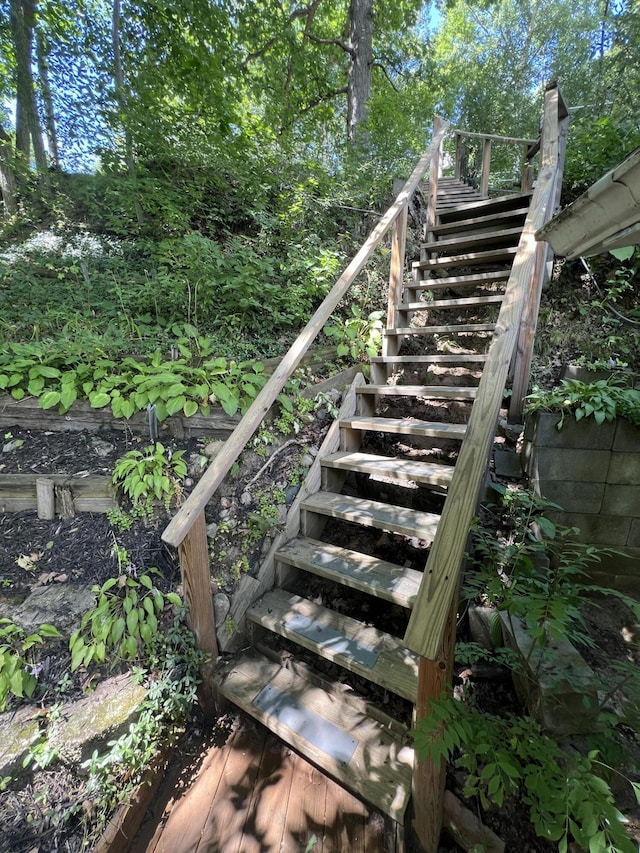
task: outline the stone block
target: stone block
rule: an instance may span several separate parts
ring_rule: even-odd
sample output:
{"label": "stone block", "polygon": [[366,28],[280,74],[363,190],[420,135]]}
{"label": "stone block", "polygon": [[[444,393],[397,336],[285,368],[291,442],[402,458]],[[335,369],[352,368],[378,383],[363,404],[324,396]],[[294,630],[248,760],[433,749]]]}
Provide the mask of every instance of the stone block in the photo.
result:
{"label": "stone block", "polygon": [[495,472],[498,476],[518,480],[524,476],[520,456],[516,453],[510,451],[500,450],[494,450],[494,460]]}
{"label": "stone block", "polygon": [[137,718],[139,706],[146,696],[146,689],[135,682],[129,673],[111,678],[99,684],[94,693],[76,702],[66,704],[62,707],[59,718],[53,724],[49,740],[51,746],[59,748],[61,760],[75,764],[82,763],[91,757],[94,750],[101,752],[105,749],[108,741],[116,739],[127,730],[132,722]]}
{"label": "stone block", "polygon": [[609,466],[611,452],[604,450],[595,450],[543,447],[536,446],[525,456],[524,465],[529,477],[533,479],[560,480],[583,482],[605,482]]}
{"label": "stone block", "polygon": [[628,485],[608,484],[605,488],[604,498],[602,504],[602,512],[611,515],[629,516],[631,517],[640,515],[640,485]]}
{"label": "stone block", "polygon": [[623,518],[606,515],[590,515],[582,513],[557,512],[550,516],[558,523],[570,527],[578,527],[580,532],[577,537],[579,541],[600,546],[623,547],[627,544],[632,518]]}
{"label": "stone block", "polygon": [[631,523],[627,544],[630,548],[640,548],[640,518],[634,518]]}
{"label": "stone block", "polygon": [[[606,482],[615,484],[640,485],[640,446],[637,452],[621,452],[615,451],[611,453],[609,468],[607,475]],[[636,515],[640,516],[640,506],[638,506]]]}
{"label": "stone block", "polygon": [[525,441],[531,441],[540,446],[544,446],[560,448],[581,448],[597,450],[609,450],[613,445],[616,428],[616,422],[606,422],[599,425],[591,417],[578,422],[571,416],[566,416],[562,430],[555,429],[561,417],[555,413],[536,412],[528,418],[525,427],[524,437]]}
{"label": "stone block", "polygon": [[514,674],[514,683],[522,701],[526,703],[532,716],[549,731],[561,735],[592,732],[599,711],[597,682],[593,672],[575,648],[567,641],[548,638],[544,646],[536,645],[532,648],[532,641],[522,622],[517,619],[510,620],[504,612],[501,617],[506,644],[527,661],[525,672]]}
{"label": "stone block", "polygon": [[40,723],[37,714],[37,709],[31,706],[20,708],[16,711],[11,711],[0,714],[0,778],[7,776],[13,776],[17,777],[26,772],[23,768],[23,761],[31,747],[35,745],[41,738]]}
{"label": "stone block", "polygon": [[605,483],[567,481],[542,479],[542,480],[532,480],[531,484],[536,494],[544,497],[558,504],[565,512],[575,512],[591,514],[600,514],[605,488]]}
{"label": "stone block", "polygon": [[640,429],[634,426],[623,417],[616,422],[616,430],[613,445],[613,450],[617,451],[640,452]]}

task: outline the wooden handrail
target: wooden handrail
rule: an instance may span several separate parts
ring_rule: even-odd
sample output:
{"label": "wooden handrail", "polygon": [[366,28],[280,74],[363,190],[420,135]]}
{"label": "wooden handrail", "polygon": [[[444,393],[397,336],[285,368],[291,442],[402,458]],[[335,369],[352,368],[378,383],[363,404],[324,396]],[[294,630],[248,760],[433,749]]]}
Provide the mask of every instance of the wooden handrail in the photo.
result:
{"label": "wooden handrail", "polygon": [[456,136],[468,138],[473,138],[485,140],[489,140],[494,142],[512,144],[525,144],[531,146],[535,144],[539,140],[535,139],[502,136],[491,134],[462,131],[455,129],[450,132]]}
{"label": "wooden handrail", "polygon": [[558,127],[560,98],[558,90],[555,86],[546,91],[542,138],[542,161],[537,183],[518,247],[496,328],[451,483],[427,562],[423,580],[412,613],[404,640],[406,646],[426,659],[435,660],[444,635],[450,607],[458,587],[460,570],[470,527],[482,486],[507,377],[520,331],[520,325],[529,287],[536,271],[536,246],[535,233],[552,214],[557,190],[559,135]]}
{"label": "wooden handrail", "polygon": [[237,459],[275,401],[307,350],[331,316],[333,312],[417,188],[431,162],[433,151],[438,149],[449,127],[448,121],[432,137],[430,145],[423,155],[392,206],[388,209],[291,347],[274,372],[179,511],[173,518],[162,534],[162,540],[176,548],[181,544],[232,466]]}

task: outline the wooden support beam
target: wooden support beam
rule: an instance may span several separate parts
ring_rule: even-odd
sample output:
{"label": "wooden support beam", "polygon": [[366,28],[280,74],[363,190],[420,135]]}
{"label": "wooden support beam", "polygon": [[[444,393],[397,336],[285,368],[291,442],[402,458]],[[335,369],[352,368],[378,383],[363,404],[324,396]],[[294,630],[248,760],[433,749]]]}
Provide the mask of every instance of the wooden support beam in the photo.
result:
{"label": "wooden support beam", "polygon": [[482,163],[481,172],[481,176],[480,193],[484,196],[488,196],[490,172],[491,148],[491,138],[484,137],[483,142]]}
{"label": "wooden support beam", "polygon": [[[392,247],[390,268],[389,289],[387,313],[387,328],[395,328],[397,324],[397,306],[402,300],[405,260],[406,239],[408,218],[408,202],[402,209],[393,226],[392,233]],[[384,336],[382,354],[386,357],[398,354],[398,341]]]}
{"label": "wooden support beam", "polygon": [[[415,816],[413,826],[414,831],[423,853],[437,853],[442,824],[446,765],[444,760],[436,762],[428,758],[421,762],[416,761],[414,768],[412,791]],[[448,621],[440,648],[434,661],[422,658],[419,663],[418,684],[415,714],[416,722],[430,715],[431,702],[451,690],[457,617],[457,595],[450,610]]]}
{"label": "wooden support beam", "polygon": [[462,138],[460,134],[456,133],[455,137],[456,141],[455,154],[455,162],[454,177],[459,180],[461,179],[462,161]]}
{"label": "wooden support beam", "polygon": [[35,482],[36,488],[37,514],[39,519],[46,520],[52,520],[55,516],[55,503],[54,480],[44,477],[38,477]]}
{"label": "wooden support beam", "polygon": [[190,627],[195,635],[197,646],[208,655],[208,660],[202,671],[203,680],[199,690],[200,704],[205,715],[212,717],[216,709],[216,699],[210,676],[215,666],[218,654],[211,586],[210,566],[204,510],[198,517],[179,547],[179,558],[185,599],[188,609]]}

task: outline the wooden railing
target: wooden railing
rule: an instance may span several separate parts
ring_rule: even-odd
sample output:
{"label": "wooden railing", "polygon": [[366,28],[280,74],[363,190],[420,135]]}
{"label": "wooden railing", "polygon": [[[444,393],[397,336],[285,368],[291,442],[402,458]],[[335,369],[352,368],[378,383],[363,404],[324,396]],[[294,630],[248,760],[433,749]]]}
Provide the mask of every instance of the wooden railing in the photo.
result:
{"label": "wooden railing", "polygon": [[[162,540],[178,549],[185,597],[191,626],[199,646],[215,661],[218,654],[210,586],[210,571],[204,511],[207,504],[261,423],[295,369],[387,232],[393,227],[391,269],[392,280],[401,282],[408,203],[431,164],[434,152],[438,151],[449,126],[444,122],[433,135],[431,143],[391,207],[385,213],[284,357],[184,504],[163,532]],[[207,703],[211,697],[204,696],[202,702]]]}
{"label": "wooden railing", "polygon": [[482,151],[479,180],[477,182],[480,193],[487,196],[489,192],[491,167],[492,143],[522,146],[522,153],[520,171],[520,191],[525,192],[532,188],[533,172],[531,162],[538,150],[538,140],[468,132],[455,130],[451,132],[455,139],[455,166],[454,177],[468,182],[472,182],[467,166],[468,158],[468,149],[463,140],[468,139],[479,140],[482,144]]}
{"label": "wooden railing", "polygon": [[[519,395],[528,377],[539,297],[547,259],[547,244],[536,242],[535,234],[552,216],[558,202],[563,166],[568,112],[556,85],[546,90],[541,145],[541,161],[535,188],[478,390],[438,526],[426,565],[423,579],[404,639],[406,646],[420,656],[416,717],[420,719],[428,714],[430,702],[437,698],[450,680],[455,632],[455,619],[460,572],[473,516],[476,511],[510,367],[515,361],[514,380],[518,378]],[[416,829],[423,848],[429,853],[437,848],[444,786],[444,764],[427,761],[417,765],[414,775],[414,796],[419,804]],[[520,333],[523,320],[528,324],[527,334]]]}

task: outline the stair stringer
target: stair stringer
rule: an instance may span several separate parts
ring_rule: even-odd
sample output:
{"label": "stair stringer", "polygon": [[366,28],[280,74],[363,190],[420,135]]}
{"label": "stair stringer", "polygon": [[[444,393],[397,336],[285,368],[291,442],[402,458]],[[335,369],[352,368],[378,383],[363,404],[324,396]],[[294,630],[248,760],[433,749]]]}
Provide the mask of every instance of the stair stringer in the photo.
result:
{"label": "stair stringer", "polygon": [[356,388],[367,383],[363,373],[358,373],[344,395],[339,414],[330,426],[318,453],[289,509],[285,526],[275,537],[260,566],[257,576],[243,575],[233,596],[229,613],[232,623],[239,628],[231,635],[223,626],[219,626],[217,634],[221,652],[233,652],[243,645],[246,632],[246,611],[260,596],[274,587],[276,580],[276,553],[287,542],[299,535],[301,522],[301,505],[307,498],[321,490],[322,475],[321,468],[321,459],[339,450],[341,441],[339,422],[356,414],[357,404],[357,395]]}

